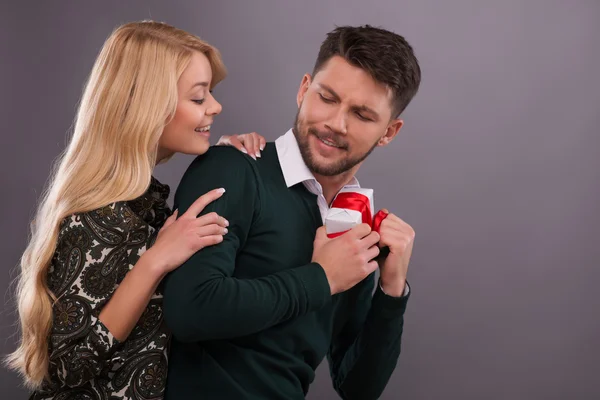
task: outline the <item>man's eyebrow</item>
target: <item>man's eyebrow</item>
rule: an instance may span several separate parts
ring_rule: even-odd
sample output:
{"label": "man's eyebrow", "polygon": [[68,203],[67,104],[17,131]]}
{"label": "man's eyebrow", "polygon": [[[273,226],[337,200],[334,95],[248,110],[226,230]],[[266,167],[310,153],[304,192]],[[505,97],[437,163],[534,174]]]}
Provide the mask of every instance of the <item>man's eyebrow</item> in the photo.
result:
{"label": "man's eyebrow", "polygon": [[320,87],[328,92],[334,97],[336,101],[338,101],[340,100],[340,96],[330,87],[327,85],[320,83],[322,84],[319,84]]}

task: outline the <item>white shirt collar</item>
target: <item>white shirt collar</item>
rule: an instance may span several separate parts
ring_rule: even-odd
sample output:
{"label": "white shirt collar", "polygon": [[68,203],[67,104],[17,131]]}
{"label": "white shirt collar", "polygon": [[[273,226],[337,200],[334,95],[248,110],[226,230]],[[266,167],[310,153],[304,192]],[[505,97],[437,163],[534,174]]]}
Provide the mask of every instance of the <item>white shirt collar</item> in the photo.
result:
{"label": "white shirt collar", "polygon": [[[302,182],[313,182],[318,183],[313,175],[304,162],[295,136],[291,128],[285,134],[281,136],[275,141],[276,149],[285,181],[288,188]],[[355,176],[354,176],[345,187],[361,187]]]}

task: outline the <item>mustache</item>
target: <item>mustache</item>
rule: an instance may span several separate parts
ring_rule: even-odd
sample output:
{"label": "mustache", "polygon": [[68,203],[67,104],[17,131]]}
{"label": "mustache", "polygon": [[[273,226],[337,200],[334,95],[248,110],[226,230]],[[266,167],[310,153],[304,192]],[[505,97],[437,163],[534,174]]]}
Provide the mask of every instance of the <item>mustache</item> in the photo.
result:
{"label": "mustache", "polygon": [[338,135],[334,133],[328,132],[321,132],[314,128],[309,128],[308,133],[314,135],[320,139],[329,141],[333,143],[337,146],[343,149],[347,149],[349,144]]}

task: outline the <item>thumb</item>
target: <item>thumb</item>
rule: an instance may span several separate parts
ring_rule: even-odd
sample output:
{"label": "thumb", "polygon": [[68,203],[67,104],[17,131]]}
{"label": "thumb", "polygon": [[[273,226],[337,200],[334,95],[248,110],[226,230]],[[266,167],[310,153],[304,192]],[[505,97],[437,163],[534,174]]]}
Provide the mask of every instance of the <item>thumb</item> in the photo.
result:
{"label": "thumb", "polygon": [[315,240],[326,240],[327,238],[326,227],[323,225],[317,229],[315,236]]}

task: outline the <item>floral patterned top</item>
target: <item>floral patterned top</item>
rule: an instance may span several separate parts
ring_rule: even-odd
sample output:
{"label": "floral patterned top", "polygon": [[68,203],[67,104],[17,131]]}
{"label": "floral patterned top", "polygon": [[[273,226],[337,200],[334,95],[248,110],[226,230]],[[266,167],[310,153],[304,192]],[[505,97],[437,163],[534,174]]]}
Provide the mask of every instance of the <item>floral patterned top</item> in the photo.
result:
{"label": "floral patterned top", "polygon": [[167,366],[167,347],[170,337],[163,322],[162,295],[160,285],[128,339],[122,342],[117,341],[98,318],[100,312],[127,273],[136,263],[142,253],[153,244],[159,229],[171,212],[166,202],[169,195],[169,187],[152,178],[151,185],[144,195],[132,201],[114,203],[93,211],[70,216],[62,222],[56,251],[48,273],[48,286],[58,299],[54,305],[54,319],[49,341],[50,362],[49,367],[49,381],[39,390],[31,395],[30,400],[53,399],[102,399],[162,399],[166,382]]}

